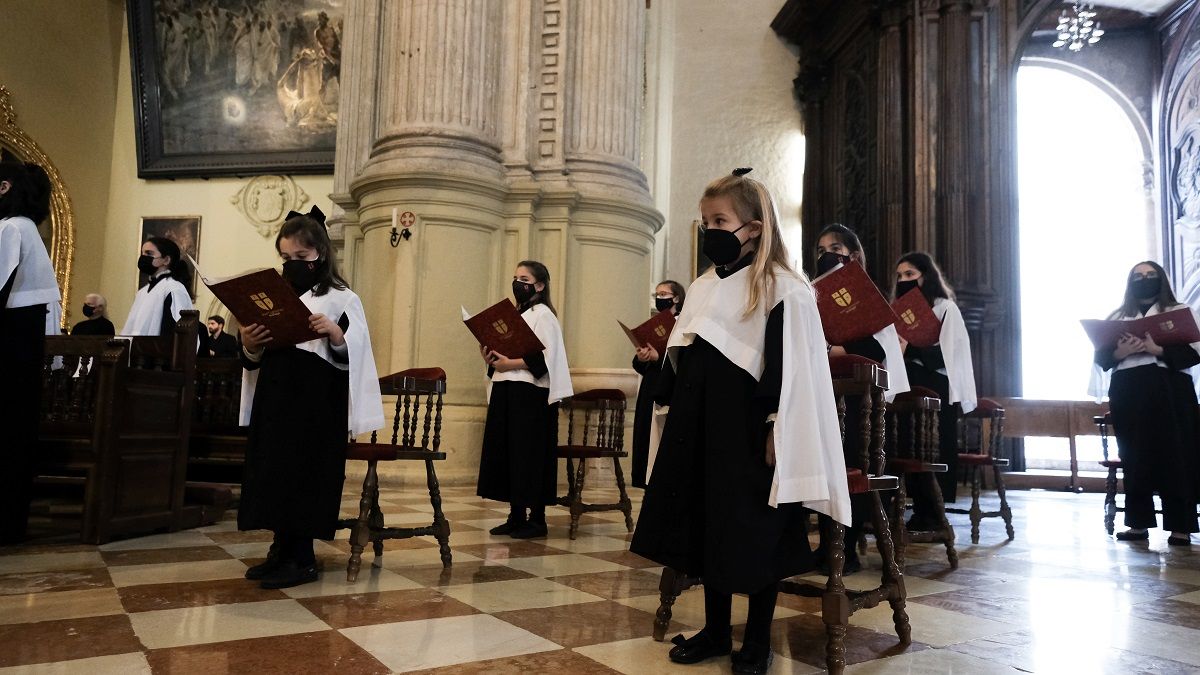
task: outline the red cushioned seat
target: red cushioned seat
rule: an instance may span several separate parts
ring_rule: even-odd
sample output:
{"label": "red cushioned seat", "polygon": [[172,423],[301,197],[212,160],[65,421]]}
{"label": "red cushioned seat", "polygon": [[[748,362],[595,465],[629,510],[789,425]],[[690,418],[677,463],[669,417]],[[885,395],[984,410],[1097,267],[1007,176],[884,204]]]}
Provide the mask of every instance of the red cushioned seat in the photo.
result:
{"label": "red cushioned seat", "polygon": [[895,398],[896,402],[911,401],[922,398],[931,398],[940,399],[940,396],[934,391],[925,387],[915,386],[910,391],[899,394]]}
{"label": "red cushioned seat", "polygon": [[433,452],[417,447],[376,443],[351,443],[347,448],[346,458],[350,460],[367,461],[394,461],[402,459],[445,459],[445,453],[439,452]]}
{"label": "red cushioned seat", "polygon": [[888,458],[888,473],[896,473],[943,472],[947,470],[946,464],[932,464],[913,458]]}
{"label": "red cushioned seat", "polygon": [[960,464],[965,465],[992,466],[1008,466],[1010,460],[1002,458],[994,458],[988,455],[969,453],[960,453],[957,455]]}
{"label": "red cushioned seat", "polygon": [[880,363],[865,357],[859,355],[849,354],[844,355],[830,356],[829,361],[831,376],[835,378],[843,378],[853,376],[854,365],[861,365],[882,367]]}
{"label": "red cushioned seat", "polygon": [[847,479],[850,495],[861,494],[869,492],[869,477],[860,469],[855,469],[847,468]]}

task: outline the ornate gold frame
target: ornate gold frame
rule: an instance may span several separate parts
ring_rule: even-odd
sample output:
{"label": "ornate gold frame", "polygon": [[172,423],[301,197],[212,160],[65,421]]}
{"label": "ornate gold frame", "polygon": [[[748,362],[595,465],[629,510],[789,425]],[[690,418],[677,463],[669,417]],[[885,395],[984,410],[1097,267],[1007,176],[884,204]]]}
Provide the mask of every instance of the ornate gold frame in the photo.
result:
{"label": "ornate gold frame", "polygon": [[10,93],[5,86],[0,85],[0,145],[7,148],[23,161],[36,163],[44,168],[52,185],[50,221],[52,233],[50,255],[62,296],[62,327],[67,327],[70,313],[70,290],[75,244],[75,227],[71,202],[65,185],[57,169],[48,156],[32,138],[17,126],[15,112],[10,101]]}

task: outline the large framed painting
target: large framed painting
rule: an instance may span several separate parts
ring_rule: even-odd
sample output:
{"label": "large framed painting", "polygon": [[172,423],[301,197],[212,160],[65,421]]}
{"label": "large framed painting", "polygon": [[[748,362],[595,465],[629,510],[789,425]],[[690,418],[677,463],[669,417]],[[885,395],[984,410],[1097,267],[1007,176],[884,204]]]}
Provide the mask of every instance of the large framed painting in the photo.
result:
{"label": "large framed painting", "polygon": [[227,175],[332,173],[339,100],[341,46],[345,0],[127,0],[129,23],[139,178],[201,177]]}
{"label": "large framed painting", "polygon": [[[152,237],[161,237],[171,240],[179,247],[182,254],[190,255],[193,259],[199,261],[198,250],[201,216],[158,216],[156,217],[142,217],[141,222],[139,246]],[[193,269],[190,290],[192,297],[196,296],[199,275]],[[149,276],[138,271],[138,289],[147,284]]]}

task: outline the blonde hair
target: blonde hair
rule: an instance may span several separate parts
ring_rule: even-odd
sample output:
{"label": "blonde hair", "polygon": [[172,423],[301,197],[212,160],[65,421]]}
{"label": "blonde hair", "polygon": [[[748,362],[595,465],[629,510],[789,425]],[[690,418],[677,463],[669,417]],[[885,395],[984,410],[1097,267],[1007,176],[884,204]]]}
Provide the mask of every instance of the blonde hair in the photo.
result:
{"label": "blonde hair", "polygon": [[[750,315],[774,295],[777,268],[785,271],[807,284],[807,278],[792,268],[789,262],[789,256],[778,224],[779,220],[774,200],[766,186],[756,180],[743,175],[727,175],[712,181],[705,189],[701,200],[728,197],[736,214],[743,223],[757,220],[762,223],[759,243],[749,270],[750,279],[745,317]],[[764,307],[764,313],[770,311],[772,307]]]}

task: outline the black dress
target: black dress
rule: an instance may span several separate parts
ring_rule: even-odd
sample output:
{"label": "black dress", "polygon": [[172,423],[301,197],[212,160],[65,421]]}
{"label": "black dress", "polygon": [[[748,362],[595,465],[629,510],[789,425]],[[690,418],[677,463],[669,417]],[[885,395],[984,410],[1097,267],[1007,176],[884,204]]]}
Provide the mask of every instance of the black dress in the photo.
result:
{"label": "black dress", "polygon": [[653,419],[654,393],[656,389],[659,374],[662,370],[665,360],[665,354],[661,354],[657,362],[641,361],[634,357],[632,367],[641,377],[635,409],[631,450],[631,486],[645,489],[649,453],[650,435]]}
{"label": "black dress", "polygon": [[113,323],[105,317],[98,317],[98,318],[81,321],[73,326],[70,333],[73,336],[115,336],[115,327]]}
{"label": "black dress", "polygon": [[768,415],[777,410],[781,383],[783,304],[772,309],[766,326],[764,372],[759,381],[734,364],[713,346],[698,336],[690,346],[680,349],[677,368],[665,368],[659,377],[655,401],[670,406],[661,443],[630,548],[633,553],[703,579],[706,588],[725,593],[756,593],[781,579],[813,569],[813,557],[805,532],[802,507],[798,504],[767,505],[774,471],[765,461]]}
{"label": "black dress", "polygon": [[[549,389],[522,381],[499,381],[492,384],[485,425],[476,495],[488,499],[506,502],[522,508],[555,504],[557,495],[556,467],[557,421],[558,405],[548,405]],[[548,372],[543,351],[538,351],[522,357],[534,378],[540,378]],[[489,368],[489,378],[494,372]]]}
{"label": "black dress", "polygon": [[[1168,367],[1151,364],[1113,371],[1109,388],[1109,398],[1113,426],[1122,463],[1125,497],[1125,524],[1131,528],[1152,528],[1157,525],[1152,498],[1153,493],[1158,492],[1163,502],[1163,530],[1197,533],[1196,503],[1200,493],[1200,416],[1197,412],[1197,399],[1191,378],[1183,371],[1200,362],[1200,355],[1189,345],[1163,346],[1164,354],[1160,358]],[[1109,351],[1096,351],[1095,362],[1107,371],[1119,363]]]}
{"label": "black dress", "polygon": [[[333,539],[336,530],[345,475],[345,456],[348,436],[349,372],[338,368],[315,353],[293,347],[268,350],[257,364],[243,357],[243,364],[249,370],[259,370],[252,406],[238,524],[240,530],[265,529],[305,538]],[[344,314],[338,322],[345,332],[349,327],[348,318]]]}
{"label": "black dress", "polygon": [[4,380],[0,390],[0,425],[5,434],[4,470],[0,470],[0,544],[15,542],[24,537],[28,517],[35,460],[41,395],[41,375],[44,350],[47,306],[43,304],[13,308],[5,308],[16,275],[15,271],[0,290],[0,365]]}

